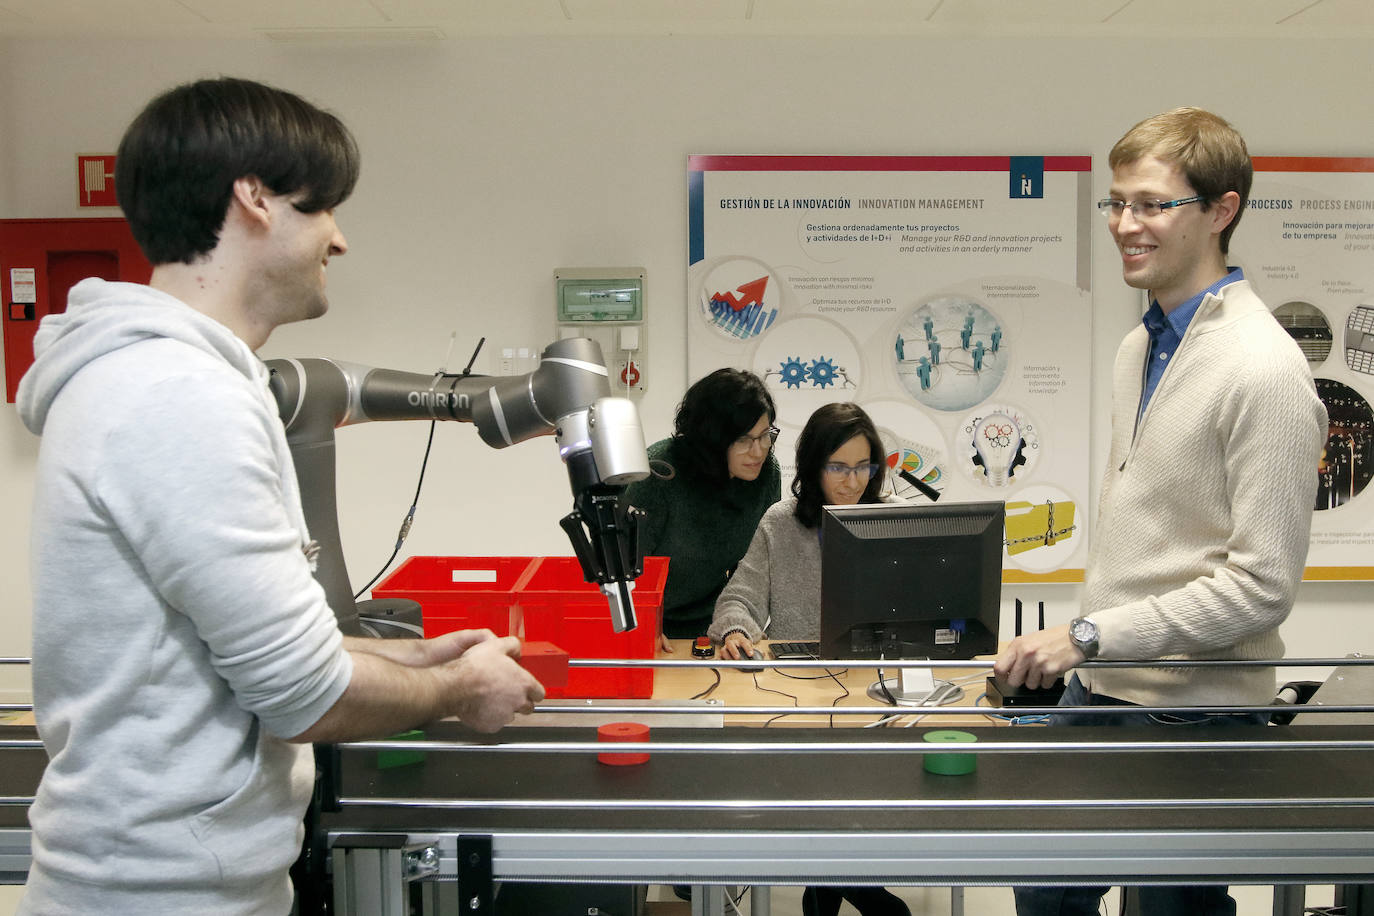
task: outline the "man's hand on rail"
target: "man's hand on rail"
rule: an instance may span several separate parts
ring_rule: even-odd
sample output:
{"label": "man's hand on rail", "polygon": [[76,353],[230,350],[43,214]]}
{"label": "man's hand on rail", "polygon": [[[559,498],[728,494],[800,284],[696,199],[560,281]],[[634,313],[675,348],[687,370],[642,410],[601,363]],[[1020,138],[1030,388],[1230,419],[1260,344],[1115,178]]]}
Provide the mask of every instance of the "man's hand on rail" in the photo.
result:
{"label": "man's hand on rail", "polygon": [[999,656],[994,665],[994,672],[1012,687],[1026,686],[1033,689],[1048,686],[1065,672],[1084,661],[1084,656],[1070,639],[1068,626],[1064,625],[1023,635],[1015,638]]}
{"label": "man's hand on rail", "polygon": [[425,668],[455,660],[473,646],[488,639],[496,638],[490,629],[471,629],[451,632],[427,639],[386,639],[363,637],[344,637],[344,647],[351,652],[365,652],[384,657],[407,667]]}
{"label": "man's hand on rail", "polygon": [[344,648],[352,654],[353,672],[345,692],[316,723],[288,740],[303,743],[348,741],[378,738],[448,716],[456,716],[478,732],[495,732],[519,714],[528,713],[546,696],[542,684],[518,664],[522,644],[516,637],[496,637],[488,630],[468,630],[429,640],[386,640],[345,637]]}
{"label": "man's hand on rail", "polygon": [[514,637],[498,637],[481,640],[463,651],[459,657],[443,666],[455,675],[447,685],[450,707],[465,724],[480,732],[493,732],[510,722],[514,715],[531,713],[535,704],[544,699],[545,692],[541,684],[514,661],[520,657],[520,641]]}

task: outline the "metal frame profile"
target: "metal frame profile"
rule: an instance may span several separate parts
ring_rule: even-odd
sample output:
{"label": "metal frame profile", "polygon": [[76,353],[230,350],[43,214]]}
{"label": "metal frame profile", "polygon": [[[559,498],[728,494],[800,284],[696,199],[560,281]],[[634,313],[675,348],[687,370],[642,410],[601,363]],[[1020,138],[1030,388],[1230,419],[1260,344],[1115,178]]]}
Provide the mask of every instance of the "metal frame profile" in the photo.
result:
{"label": "metal frame profile", "polygon": [[[601,766],[594,728],[578,725],[510,728],[493,737],[477,736],[451,721],[430,726],[423,741],[358,742],[323,750],[327,773],[314,841],[321,850],[315,880],[332,883],[338,913],[492,913],[491,884],[504,881],[691,884],[702,886],[693,913],[723,914],[725,885],[812,884],[951,885],[1228,883],[1290,886],[1295,893],[1276,894],[1275,913],[1301,913],[1301,884],[1369,885],[1374,878],[1374,705],[1374,668],[1364,659],[1344,662],[1291,725],[1187,729],[1182,740],[1161,740],[1161,729],[970,727],[978,741],[958,747],[978,759],[975,773],[946,777],[923,769],[927,729],[726,728],[656,727],[646,744],[617,743],[616,752],[649,751],[651,760],[638,766]],[[32,727],[5,728],[6,766],[0,767],[0,881],[21,881],[30,857],[25,813],[46,759]],[[1353,887],[1354,914],[1374,914],[1374,895]],[[823,708],[838,715],[884,716],[890,708]],[[379,752],[409,751],[411,763],[382,766]],[[613,701],[585,707],[619,715]],[[944,710],[923,709],[937,724]]]}
{"label": "metal frame profile", "polygon": [[[403,744],[426,755],[423,765],[378,769],[375,755],[400,743],[365,742],[340,747],[337,810],[321,817],[329,842],[365,843],[366,835],[393,832],[432,850],[438,880],[461,881],[458,842],[489,842],[492,880],[695,884],[716,891],[694,901],[694,913],[723,913],[720,886],[741,884],[1010,885],[1049,884],[1279,884],[1274,913],[1302,913],[1301,884],[1367,885],[1374,874],[1374,729],[1368,722],[1374,707],[1349,704],[1350,695],[1370,699],[1374,670],[1364,666],[1341,678],[1357,685],[1333,705],[1331,696],[1294,726],[1188,729],[1183,740],[1160,740],[1160,729],[974,729],[977,772],[956,778],[925,773],[919,757],[931,751],[920,729],[803,729],[656,729],[647,744],[616,744],[617,751],[650,750],[651,762],[639,767],[599,767],[586,728],[507,729],[496,739],[482,739],[446,723],[428,730],[428,740]],[[469,883],[460,893],[463,912],[492,912],[485,889]]]}

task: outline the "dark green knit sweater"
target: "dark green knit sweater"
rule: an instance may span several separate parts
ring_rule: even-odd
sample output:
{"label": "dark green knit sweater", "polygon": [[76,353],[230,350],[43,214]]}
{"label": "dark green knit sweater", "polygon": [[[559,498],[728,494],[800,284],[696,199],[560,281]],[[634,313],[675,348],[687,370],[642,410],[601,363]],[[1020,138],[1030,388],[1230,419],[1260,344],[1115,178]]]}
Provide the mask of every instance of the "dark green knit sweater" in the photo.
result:
{"label": "dark green knit sweater", "polygon": [[653,444],[648,451],[653,476],[628,487],[628,502],[648,513],[640,530],[645,556],[665,556],[671,558],[664,598],[664,633],[672,638],[691,637],[704,634],[711,621],[714,604],[729,575],[746,552],[760,518],[768,507],[780,499],[780,467],[771,453],[756,481],[731,480],[722,488],[717,489],[677,473],[682,464],[675,458],[675,443],[670,437]]}

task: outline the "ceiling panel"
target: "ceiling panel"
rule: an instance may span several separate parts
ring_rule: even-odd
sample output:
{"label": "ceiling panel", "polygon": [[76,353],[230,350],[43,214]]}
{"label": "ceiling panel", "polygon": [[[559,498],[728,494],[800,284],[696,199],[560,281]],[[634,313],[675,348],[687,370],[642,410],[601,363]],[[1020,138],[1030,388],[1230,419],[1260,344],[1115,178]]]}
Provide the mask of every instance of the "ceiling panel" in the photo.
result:
{"label": "ceiling panel", "polygon": [[57,35],[177,37],[263,37],[268,31],[307,30],[327,39],[332,29],[344,40],[371,30],[419,29],[453,38],[499,31],[511,34],[629,34],[658,35],[705,31],[717,35],[808,34],[888,35],[893,34],[1174,36],[1374,38],[1374,0],[0,0],[0,36]]}
{"label": "ceiling panel", "polygon": [[118,27],[128,25],[202,25],[208,20],[174,0],[5,0],[0,6],[0,23],[14,23],[39,26],[61,26],[97,33],[108,27]]}
{"label": "ceiling panel", "polygon": [[1366,35],[1374,30],[1374,3],[1369,0],[1323,0],[1315,4],[1299,4],[1302,8],[1289,19],[1287,24],[1299,29],[1310,27],[1317,27],[1326,30],[1337,28],[1357,28],[1363,30]]}
{"label": "ceiling panel", "polygon": [[180,0],[181,4],[213,23],[257,29],[274,28],[351,28],[384,26],[390,24],[382,13],[369,0],[234,0],[228,3],[221,0]]}
{"label": "ceiling panel", "polygon": [[876,25],[884,23],[923,23],[941,4],[941,0],[754,0],[750,18],[756,22],[844,22],[852,25],[870,23]]}
{"label": "ceiling panel", "polygon": [[562,0],[572,21],[592,21],[624,23],[673,21],[678,22],[690,22],[706,20],[736,20],[742,23],[746,21],[750,5],[749,0]]}
{"label": "ceiling panel", "polygon": [[1181,35],[1196,27],[1242,27],[1247,28],[1275,26],[1301,9],[1312,4],[1314,0],[1136,0],[1123,6],[1110,20],[1113,25],[1125,27],[1138,26],[1166,29]]}
{"label": "ceiling panel", "polygon": [[567,19],[563,5],[557,0],[436,0],[372,0],[373,5],[387,18],[399,23],[410,24],[454,22],[525,21],[531,23],[561,22]]}
{"label": "ceiling panel", "polygon": [[1064,26],[1076,28],[1101,24],[1123,5],[1126,0],[1037,0],[1033,2],[1006,2],[1002,0],[945,0],[931,19],[933,23],[949,25],[980,24],[998,25],[1029,24],[1050,28]]}

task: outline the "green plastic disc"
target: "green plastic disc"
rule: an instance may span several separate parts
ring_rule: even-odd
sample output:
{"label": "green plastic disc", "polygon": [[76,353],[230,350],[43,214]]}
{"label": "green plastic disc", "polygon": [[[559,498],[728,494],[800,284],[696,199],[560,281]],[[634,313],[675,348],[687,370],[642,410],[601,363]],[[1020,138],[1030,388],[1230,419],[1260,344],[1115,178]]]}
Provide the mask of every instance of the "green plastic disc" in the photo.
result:
{"label": "green plastic disc", "polygon": [[[388,769],[410,765],[424,761],[426,754],[422,751],[398,750],[378,750],[377,755],[377,769]],[[426,736],[425,731],[418,729],[413,729],[393,736],[387,739],[394,741],[417,740],[425,740]]]}
{"label": "green plastic disc", "polygon": [[[966,775],[976,771],[976,755],[971,753],[925,752],[923,763],[924,769],[928,772],[940,775]],[[953,730],[934,730],[924,734],[924,741],[930,744],[949,745],[976,743],[976,736],[968,732]]]}

